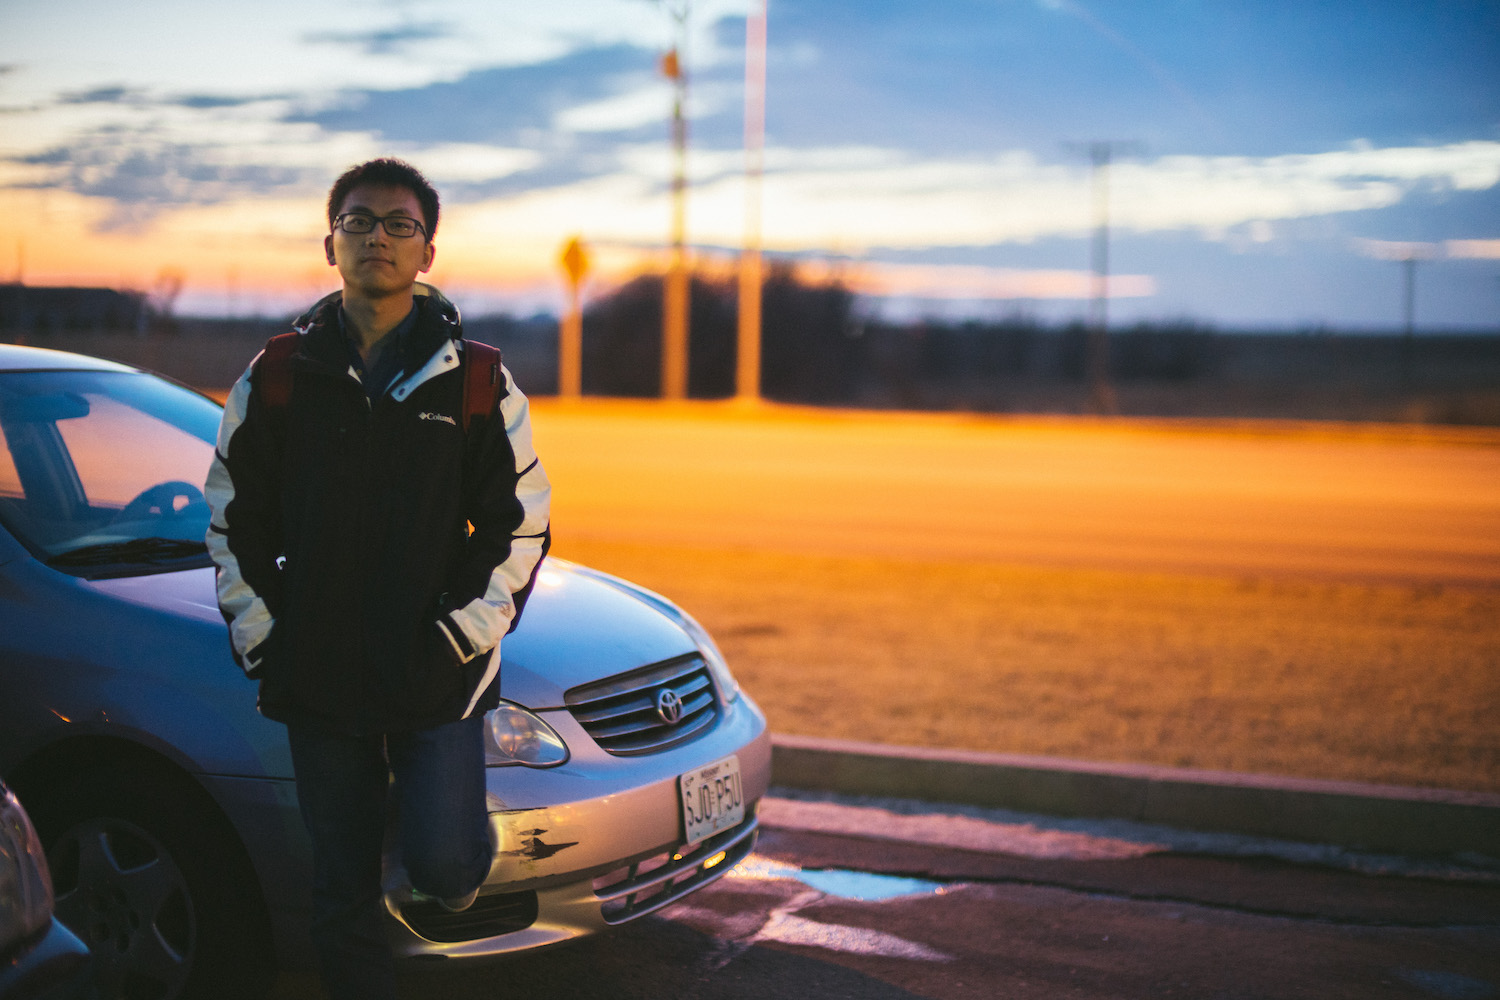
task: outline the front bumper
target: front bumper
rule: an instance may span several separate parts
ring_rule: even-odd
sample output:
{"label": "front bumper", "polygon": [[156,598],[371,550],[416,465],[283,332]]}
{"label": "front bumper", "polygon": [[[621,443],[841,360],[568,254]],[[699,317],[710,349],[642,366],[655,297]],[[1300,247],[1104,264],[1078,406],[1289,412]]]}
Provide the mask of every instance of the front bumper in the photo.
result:
{"label": "front bumper", "polygon": [[[613,757],[600,749],[566,711],[540,713],[564,738],[573,754],[567,764],[546,770],[493,766],[488,773],[490,823],[498,850],[476,904],[461,914],[449,914],[434,903],[417,901],[396,858],[388,858],[384,903],[393,920],[388,923],[393,951],[398,957],[431,960],[491,957],[562,942],[652,913],[717,879],[752,851],[758,830],[756,808],[769,786],[771,746],[764,715],[746,694],[726,709],[715,728],[679,747],[640,757]],[[746,805],[745,821],[689,848],[684,844],[678,777],[732,754],[739,758]]]}

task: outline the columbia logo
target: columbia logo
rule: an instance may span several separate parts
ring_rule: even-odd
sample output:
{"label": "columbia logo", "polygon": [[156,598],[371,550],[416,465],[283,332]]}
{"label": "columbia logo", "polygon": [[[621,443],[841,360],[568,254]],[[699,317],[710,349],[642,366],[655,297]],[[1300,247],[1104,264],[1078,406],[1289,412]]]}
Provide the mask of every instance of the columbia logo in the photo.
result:
{"label": "columbia logo", "polygon": [[423,411],[419,415],[419,419],[424,420],[435,420],[445,422],[456,427],[456,421],[450,416]]}

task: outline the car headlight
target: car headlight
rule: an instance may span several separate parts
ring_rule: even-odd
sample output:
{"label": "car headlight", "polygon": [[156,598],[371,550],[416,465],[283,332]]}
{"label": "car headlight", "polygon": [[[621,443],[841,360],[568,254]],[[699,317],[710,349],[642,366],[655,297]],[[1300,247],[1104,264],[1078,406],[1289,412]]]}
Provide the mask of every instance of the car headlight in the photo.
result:
{"label": "car headlight", "polygon": [[534,767],[552,767],[566,762],[570,755],[566,744],[557,732],[538,716],[512,703],[502,702],[497,708],[486,714],[486,764],[494,766],[515,765]]}
{"label": "car headlight", "polygon": [[53,890],[42,846],[27,815],[13,794],[0,785],[0,867],[0,953],[6,952],[16,944],[44,929],[50,923],[53,907]]}
{"label": "car headlight", "polygon": [[732,702],[738,698],[740,689],[723,655],[710,635],[692,616],[678,609],[681,625],[697,646],[707,665],[717,688],[726,703]]}

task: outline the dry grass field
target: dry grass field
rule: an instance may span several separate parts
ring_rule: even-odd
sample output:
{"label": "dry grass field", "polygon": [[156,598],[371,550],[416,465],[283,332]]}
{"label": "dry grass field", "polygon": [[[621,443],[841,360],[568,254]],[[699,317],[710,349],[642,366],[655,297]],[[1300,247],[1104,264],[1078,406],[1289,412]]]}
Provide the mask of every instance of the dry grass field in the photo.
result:
{"label": "dry grass field", "polygon": [[882,742],[1494,791],[1500,783],[1500,588],[1432,584],[1387,584],[1211,577],[866,558],[841,558],[565,540],[558,553],[618,574],[676,598],[714,633],[741,681],[766,710],[776,731]]}
{"label": "dry grass field", "polygon": [[[1395,429],[1154,427],[1134,425],[867,421],[854,415],[750,417],[599,404],[578,408],[543,404],[535,415],[539,448],[555,483],[555,554],[617,573],[676,599],[715,633],[737,674],[781,732],[875,741],[1500,792],[1500,438],[1434,438]],[[902,461],[879,463],[884,446]]]}

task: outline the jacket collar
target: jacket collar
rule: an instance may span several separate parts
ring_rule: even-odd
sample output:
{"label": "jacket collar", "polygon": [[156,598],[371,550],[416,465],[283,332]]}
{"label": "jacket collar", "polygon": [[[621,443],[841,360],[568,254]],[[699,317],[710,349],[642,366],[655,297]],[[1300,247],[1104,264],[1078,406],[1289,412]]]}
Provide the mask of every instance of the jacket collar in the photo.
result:
{"label": "jacket collar", "polygon": [[[414,295],[418,300],[429,299],[438,304],[444,317],[456,326],[461,326],[461,317],[457,306],[445,297],[436,287],[424,282],[417,282],[414,286]],[[335,291],[321,298],[293,321],[292,327],[295,332],[304,333],[321,312],[331,304],[335,306],[341,305],[342,291]]]}
{"label": "jacket collar", "polygon": [[[404,371],[425,370],[435,356],[463,335],[458,309],[431,286],[421,286],[429,292],[415,296],[417,308],[416,322],[407,339],[403,365]],[[347,360],[347,350],[338,315],[342,302],[342,292],[335,292],[323,298],[294,321],[293,330],[303,335],[299,356],[325,369],[342,373],[353,371]]]}

